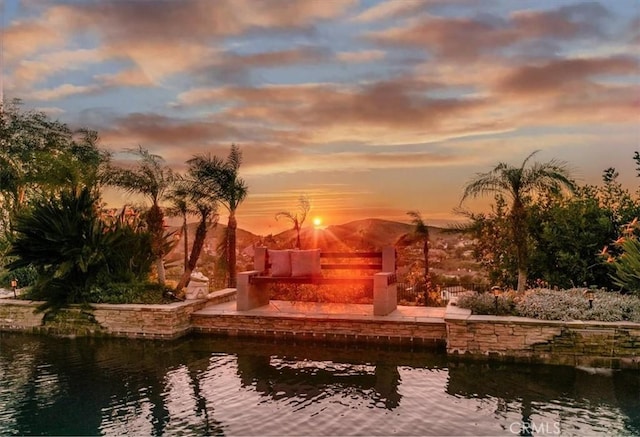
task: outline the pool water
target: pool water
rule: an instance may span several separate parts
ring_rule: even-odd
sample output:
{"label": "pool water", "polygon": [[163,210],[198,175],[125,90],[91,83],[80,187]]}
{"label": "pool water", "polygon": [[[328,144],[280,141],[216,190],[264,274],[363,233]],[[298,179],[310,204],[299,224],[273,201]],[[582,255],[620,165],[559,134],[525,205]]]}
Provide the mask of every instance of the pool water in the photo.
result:
{"label": "pool water", "polygon": [[368,435],[640,435],[640,372],[576,369],[564,367],[485,364],[451,361],[443,353],[353,346],[334,346],[198,336],[168,342],[101,338],[67,339],[0,332],[0,435],[254,435],[258,436]]}

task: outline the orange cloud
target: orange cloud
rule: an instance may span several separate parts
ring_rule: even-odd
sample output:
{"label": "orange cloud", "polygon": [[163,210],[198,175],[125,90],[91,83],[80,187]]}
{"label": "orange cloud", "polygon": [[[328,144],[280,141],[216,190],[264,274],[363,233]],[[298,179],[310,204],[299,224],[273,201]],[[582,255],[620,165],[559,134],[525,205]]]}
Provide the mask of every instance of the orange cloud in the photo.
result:
{"label": "orange cloud", "polygon": [[45,101],[55,100],[79,94],[86,94],[98,91],[98,88],[91,86],[79,86],[67,83],[50,89],[35,91],[28,94],[28,98],[36,100]]}
{"label": "orange cloud", "polygon": [[609,11],[600,4],[593,2],[559,7],[558,9],[549,11],[538,11],[526,10],[514,12],[511,16],[512,23],[518,28],[518,32],[524,37],[560,38],[593,37],[602,34],[601,25],[610,15]]}
{"label": "orange cloud", "polygon": [[499,86],[501,91],[522,94],[534,94],[545,93],[564,94],[568,92],[575,93],[580,93],[586,81],[597,75],[607,75],[616,74],[632,76],[637,74],[640,68],[640,63],[636,60],[629,57],[614,57],[612,58],[575,59],[564,59],[552,60],[539,65],[527,65],[515,68],[507,75]]}
{"label": "orange cloud", "polygon": [[427,12],[431,8],[439,6],[450,6],[454,4],[464,4],[473,3],[474,0],[403,0],[401,1],[384,1],[373,6],[365,10],[350,20],[352,21],[366,23],[397,18],[408,17]]}
{"label": "orange cloud", "polygon": [[340,52],[336,54],[336,58],[341,62],[354,63],[360,63],[369,62],[382,59],[386,56],[386,52],[381,50],[365,50],[363,51],[354,51]]}
{"label": "orange cloud", "polygon": [[109,87],[130,86],[140,87],[158,85],[146,74],[140,68],[136,67],[127,70],[123,70],[114,74],[106,74],[96,75],[95,78],[105,86]]}
{"label": "orange cloud", "polygon": [[[300,62],[316,62],[330,55],[316,48],[299,48],[271,53],[261,53],[245,56],[225,54],[220,44],[223,38],[256,31],[269,32],[273,30],[299,32],[311,27],[316,21],[330,19],[342,14],[355,4],[355,0],[333,0],[329,2],[298,2],[282,7],[278,1],[222,0],[212,3],[207,0],[164,1],[155,3],[102,0],[98,2],[71,3],[52,6],[39,5],[43,12],[40,18],[25,22],[12,23],[4,33],[5,60],[12,68],[18,62],[9,84],[18,93],[28,89],[35,83],[43,81],[57,71],[81,68],[85,65],[109,59],[129,62],[134,64],[123,71],[95,77],[106,86],[147,86],[161,83],[171,75],[225,68],[232,73],[259,66],[278,66]],[[82,58],[82,51],[68,51],[41,56],[40,51],[45,48],[69,44],[72,37],[88,34],[97,37],[101,44],[91,56]],[[44,94],[54,94],[53,90],[40,90]],[[67,61],[60,67],[63,57]]]}
{"label": "orange cloud", "polygon": [[[18,89],[28,92],[37,84],[44,81],[48,76],[64,71],[84,69],[89,64],[96,63],[105,59],[104,55],[98,50],[86,49],[79,49],[77,50],[63,50],[39,55],[35,60],[21,60],[14,66],[11,77],[12,86]],[[48,90],[41,90],[46,94]],[[55,92],[49,91],[54,96]]]}
{"label": "orange cloud", "polygon": [[[556,45],[562,42],[582,38],[595,40],[606,38],[601,25],[610,13],[602,6],[593,2],[562,7],[551,11],[517,11],[507,19],[486,14],[480,18],[470,17],[442,17],[429,15],[413,16],[399,25],[383,30],[371,32],[365,35],[368,40],[384,45],[416,47],[450,61],[469,61],[485,55],[497,55],[505,48],[527,43]],[[403,8],[409,8],[410,3]]]}
{"label": "orange cloud", "polygon": [[8,25],[3,31],[3,50],[4,62],[11,64],[40,51],[46,48],[58,46],[63,43],[65,39],[60,29],[53,28],[48,26],[44,23],[32,22],[16,22]]}
{"label": "orange cloud", "polygon": [[408,24],[366,34],[365,37],[372,42],[384,45],[417,47],[450,60],[467,60],[476,58],[484,52],[491,52],[511,44],[517,36],[515,31],[498,23],[477,20],[469,18],[445,18],[430,16],[423,18],[413,19]]}

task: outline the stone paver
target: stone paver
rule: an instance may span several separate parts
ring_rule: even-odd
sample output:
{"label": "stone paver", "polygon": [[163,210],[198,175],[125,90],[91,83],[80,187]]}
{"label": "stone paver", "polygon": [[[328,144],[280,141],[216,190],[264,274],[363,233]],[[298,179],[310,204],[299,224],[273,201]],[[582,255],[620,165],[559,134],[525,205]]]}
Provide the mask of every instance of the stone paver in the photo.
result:
{"label": "stone paver", "polygon": [[194,314],[205,315],[227,314],[275,316],[304,315],[310,317],[330,317],[351,318],[360,320],[364,317],[374,318],[378,320],[401,321],[414,321],[419,320],[432,323],[438,319],[444,322],[445,307],[398,306],[396,310],[386,316],[373,316],[373,305],[361,304],[353,304],[281,301],[273,300],[268,305],[245,311],[237,311],[235,301],[209,305]]}

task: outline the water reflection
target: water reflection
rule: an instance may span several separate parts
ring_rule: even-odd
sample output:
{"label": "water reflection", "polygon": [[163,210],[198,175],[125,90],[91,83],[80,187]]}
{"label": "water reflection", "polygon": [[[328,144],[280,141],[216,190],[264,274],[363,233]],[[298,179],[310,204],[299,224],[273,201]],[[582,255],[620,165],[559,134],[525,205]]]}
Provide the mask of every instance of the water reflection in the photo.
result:
{"label": "water reflection", "polygon": [[125,435],[301,435],[364,434],[368,435],[517,434],[540,434],[541,425],[552,435],[556,425],[565,434],[640,434],[640,373],[634,372],[591,373],[564,367],[488,365],[447,362],[446,356],[436,353],[383,349],[283,344],[245,340],[198,337],[168,342],[89,338],[67,339],[0,333],[0,435]]}
{"label": "water reflection", "polygon": [[372,365],[310,360],[298,361],[267,356],[245,355],[238,355],[238,373],[244,386],[253,386],[259,392],[276,400],[287,398],[301,399],[301,405],[305,405],[330,393],[342,392],[371,402],[374,406],[382,404],[387,409],[398,407],[401,397],[398,391],[400,376],[397,366],[384,363],[379,363]]}
{"label": "water reflection", "polygon": [[[457,396],[469,398],[500,398],[502,407],[517,404],[522,423],[521,435],[530,435],[536,423],[545,430],[555,431],[557,427],[559,433],[580,434],[580,424],[576,424],[571,412],[581,415],[581,422],[586,423],[603,432],[621,431],[625,429],[636,435],[640,435],[640,373],[631,371],[620,371],[601,369],[576,369],[568,367],[542,366],[517,366],[500,364],[450,363],[447,393]],[[610,421],[615,422],[620,421],[622,426],[616,430],[603,424]],[[545,423],[540,421],[541,416],[547,418]]]}

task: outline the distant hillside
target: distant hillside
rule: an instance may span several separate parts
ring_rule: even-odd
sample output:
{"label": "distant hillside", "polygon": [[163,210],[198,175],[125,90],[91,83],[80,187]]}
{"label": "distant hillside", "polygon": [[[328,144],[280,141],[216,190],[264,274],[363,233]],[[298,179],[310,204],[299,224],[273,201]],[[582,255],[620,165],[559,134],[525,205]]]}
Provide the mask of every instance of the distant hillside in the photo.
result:
{"label": "distant hillside", "polygon": [[[331,225],[324,229],[304,228],[301,232],[301,238],[302,248],[320,248],[324,250],[346,251],[363,250],[378,250],[384,246],[395,245],[402,236],[411,232],[413,227],[409,224],[372,218],[353,221],[342,225]],[[287,230],[272,236],[262,237],[242,229],[237,229],[237,247],[240,252],[252,245],[259,244],[274,248],[294,248],[296,244],[296,233],[292,230]],[[212,255],[224,237],[227,227],[219,223],[217,226],[209,230],[205,243],[205,251]],[[170,231],[174,232],[181,238],[167,258],[171,261],[181,259],[184,253],[180,227],[171,227]],[[193,241],[197,223],[189,223],[188,228],[189,246]],[[441,229],[429,227],[433,230],[434,237]]]}
{"label": "distant hillside", "polygon": [[[344,251],[365,250],[378,250],[385,246],[395,246],[401,238],[412,232],[413,226],[409,224],[379,219],[370,218],[350,222],[345,224],[329,226],[323,229],[304,228],[301,232],[301,240],[302,248],[313,248],[317,247],[326,250]],[[288,248],[295,248],[296,233],[291,229],[265,239],[265,245],[269,247]],[[443,234],[443,229],[429,226],[433,238]]]}
{"label": "distant hillside", "polygon": [[411,226],[407,224],[379,219],[363,219],[340,225],[330,226],[320,232],[327,233],[330,238],[340,242],[346,250],[378,250],[385,246],[394,245],[401,236],[411,231]]}
{"label": "distant hillside", "polygon": [[[209,229],[205,241],[203,251],[207,255],[212,256],[216,255],[217,249],[221,241],[222,242],[228,226],[221,224],[217,224],[216,226]],[[174,232],[179,240],[176,245],[166,258],[168,265],[178,261],[182,262],[184,254],[184,245],[181,233],[182,229],[174,226],[169,228],[169,232]],[[256,244],[262,238],[242,229],[237,229],[236,236],[238,249],[241,250],[246,247]],[[195,237],[195,233],[198,223],[188,223],[188,234],[189,252]]]}
{"label": "distant hillside", "polygon": [[[323,229],[305,228],[301,231],[301,248],[319,248],[326,251],[337,251],[346,252],[379,250],[385,246],[394,246],[398,251],[398,272],[402,274],[422,264],[422,243],[409,238],[414,227],[410,224],[371,218],[351,222],[340,225],[333,225]],[[452,277],[473,274],[477,269],[476,263],[470,258],[470,241],[459,232],[447,232],[441,228],[429,226],[430,234],[430,261],[432,272]],[[275,235],[259,236],[239,228],[237,234],[238,266],[240,271],[251,267],[253,262],[253,247],[260,245],[275,249],[292,248],[296,247],[296,232],[290,229]],[[220,224],[209,231],[199,263],[199,267],[209,274],[218,254],[218,246],[223,240],[227,226]],[[184,255],[182,237],[166,258],[168,266],[182,267]],[[194,239],[197,223],[189,223],[189,251]],[[180,227],[174,227],[170,229],[180,235]]]}

